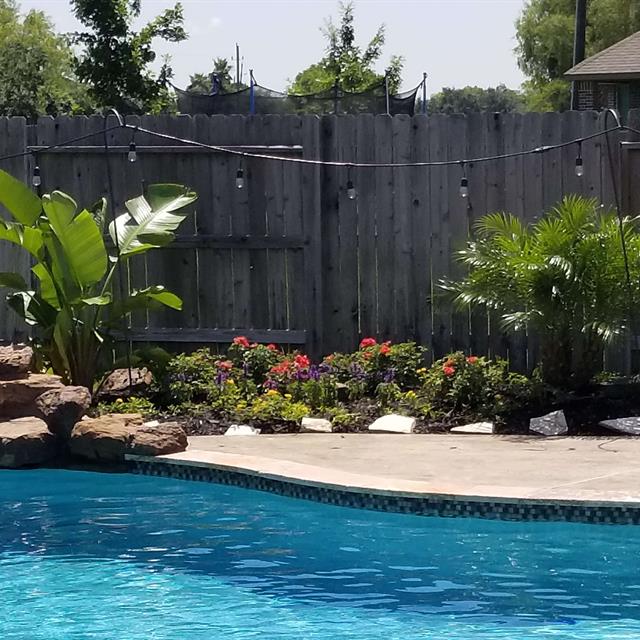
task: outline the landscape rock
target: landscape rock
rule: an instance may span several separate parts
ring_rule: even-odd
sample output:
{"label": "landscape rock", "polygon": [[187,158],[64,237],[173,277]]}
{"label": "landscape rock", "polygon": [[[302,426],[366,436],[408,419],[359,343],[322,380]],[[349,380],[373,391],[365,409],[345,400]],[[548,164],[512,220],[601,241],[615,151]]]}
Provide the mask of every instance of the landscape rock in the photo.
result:
{"label": "landscape rock", "polygon": [[42,464],[54,458],[57,452],[57,444],[55,436],[49,431],[45,422],[39,418],[25,417],[0,423],[0,467],[13,468]]}
{"label": "landscape rock", "polygon": [[558,410],[540,417],[532,418],[530,420],[529,428],[531,432],[547,436],[554,436],[567,434],[568,428],[566,420],[563,410]]}
{"label": "landscape rock", "polygon": [[44,418],[50,430],[55,434],[63,438],[68,439],[75,424],[80,421],[91,403],[91,394],[87,388],[79,386],[67,386],[60,389],[53,389],[45,392],[36,399],[35,403],[40,415]]}
{"label": "landscape rock", "polygon": [[184,451],[188,445],[186,433],[182,427],[176,422],[168,422],[155,425],[142,424],[142,426],[135,428],[132,439],[129,444],[126,453],[150,456],[162,455]]}
{"label": "landscape rock", "polygon": [[59,376],[33,373],[22,379],[0,380],[0,416],[9,418],[26,417],[38,415],[38,410],[35,400],[45,392],[56,390],[62,390],[64,387]]}
{"label": "landscape rock", "polygon": [[129,371],[126,367],[112,371],[102,383],[98,391],[98,396],[102,398],[115,398],[138,394],[146,390],[151,383],[153,379],[152,373],[146,368],[131,368],[131,385],[129,381]]}
{"label": "landscape rock", "polygon": [[330,421],[322,418],[304,417],[301,422],[301,432],[318,433],[332,433],[332,425]]}
{"label": "landscape rock", "polygon": [[494,434],[494,424],[491,422],[478,422],[451,428],[450,433],[470,434]]}
{"label": "landscape rock", "polygon": [[368,430],[376,432],[403,433],[412,433],[415,427],[416,422],[415,418],[394,414],[390,414],[379,418],[369,425]]}
{"label": "landscape rock", "polygon": [[248,425],[242,425],[232,424],[224,433],[225,436],[253,436],[261,434],[261,430]]}
{"label": "landscape rock", "polygon": [[26,345],[10,345],[6,346],[0,346],[0,379],[9,379],[26,377],[29,372],[33,358],[33,352],[32,348]]}
{"label": "landscape rock", "polygon": [[616,419],[606,420],[599,422],[599,426],[619,432],[632,435],[640,435],[640,417],[625,417]]}

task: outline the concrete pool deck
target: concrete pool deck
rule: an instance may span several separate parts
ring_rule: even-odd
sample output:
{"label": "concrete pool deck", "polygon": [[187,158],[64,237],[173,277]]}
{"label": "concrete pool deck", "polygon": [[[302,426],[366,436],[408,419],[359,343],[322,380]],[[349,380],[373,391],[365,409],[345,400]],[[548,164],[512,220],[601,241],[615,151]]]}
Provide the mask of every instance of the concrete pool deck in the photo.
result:
{"label": "concrete pool deck", "polygon": [[155,458],[170,465],[203,467],[230,471],[306,485],[388,495],[419,496],[456,496],[472,499],[496,498],[511,501],[542,501],[608,505],[619,504],[640,507],[640,438],[611,437],[607,438],[548,438],[517,436],[349,434],[298,434],[251,437],[198,436],[189,438],[189,448],[185,452]]}

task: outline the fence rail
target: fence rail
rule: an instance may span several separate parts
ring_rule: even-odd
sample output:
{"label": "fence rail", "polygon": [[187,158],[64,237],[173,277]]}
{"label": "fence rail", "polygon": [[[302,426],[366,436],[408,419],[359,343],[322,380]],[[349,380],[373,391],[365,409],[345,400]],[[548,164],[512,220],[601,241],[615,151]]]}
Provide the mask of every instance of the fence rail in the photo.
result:
{"label": "fence rail", "polygon": [[[615,186],[622,188],[624,202],[635,207],[640,195],[632,180],[640,158],[638,139],[629,133],[612,133],[614,151],[613,184],[604,137],[583,142],[584,176],[575,176],[575,146],[552,151],[465,166],[471,197],[460,198],[461,166],[352,169],[243,158],[245,189],[234,188],[239,158],[215,151],[172,144],[139,131],[136,135],[138,161],[134,165],[125,161],[132,132],[115,129],[107,133],[117,208],[152,182],[186,183],[199,194],[195,214],[184,222],[172,247],[133,259],[127,276],[131,288],[162,283],[184,297],[184,312],[167,311],[132,317],[132,335],[139,340],[188,343],[227,342],[236,332],[285,344],[303,345],[314,354],[353,348],[365,334],[396,340],[414,339],[429,346],[434,357],[453,349],[509,357],[515,369],[529,369],[536,360],[535,336],[505,336],[493,316],[478,311],[454,312],[445,298],[437,296],[439,279],[461,274],[452,254],[469,237],[476,219],[490,211],[507,210],[530,223],[567,193],[580,193],[612,206]],[[562,114],[490,114],[415,116],[151,116],[127,118],[130,123],[162,133],[241,150],[303,158],[365,163],[433,162],[511,153],[571,140],[603,129],[602,117],[592,112],[570,112]],[[62,189],[86,205],[107,194],[102,117],[44,118],[29,127],[23,118],[0,118],[0,156],[29,148],[37,153],[44,190]],[[30,263],[15,247],[0,245],[0,272],[17,269],[28,276]],[[3,305],[0,309],[0,339],[14,339],[25,331]],[[31,175],[33,158],[6,160],[1,167],[25,181]],[[44,147],[94,131],[101,133],[77,145],[47,151]],[[628,361],[621,352],[610,357],[614,366]],[[350,199],[345,185],[354,182],[358,198]],[[640,122],[639,113],[629,113],[630,123]]]}

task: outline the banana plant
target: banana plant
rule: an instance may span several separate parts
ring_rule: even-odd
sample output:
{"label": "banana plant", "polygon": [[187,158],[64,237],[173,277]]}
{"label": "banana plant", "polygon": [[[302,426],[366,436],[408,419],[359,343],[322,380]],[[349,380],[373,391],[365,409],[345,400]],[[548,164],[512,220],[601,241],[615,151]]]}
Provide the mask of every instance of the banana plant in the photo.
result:
{"label": "banana plant", "polygon": [[[102,199],[89,209],[80,210],[72,197],[59,191],[39,196],[6,172],[0,171],[0,202],[11,215],[14,220],[0,220],[0,239],[18,245],[30,255],[33,264],[30,284],[20,273],[0,272],[0,286],[10,290],[6,302],[28,324],[35,327],[36,345],[55,373],[62,376],[67,383],[85,386],[92,389],[100,357],[105,345],[132,311],[167,307],[181,311],[182,300],[159,284],[125,292],[119,297],[114,296],[113,286],[116,273],[133,256],[166,246],[173,240],[175,231],[188,214],[188,209],[198,196],[180,184],[151,184],[145,196],[138,196],[125,203],[126,211],[120,214],[106,227],[106,201]],[[108,250],[103,236],[107,230],[115,249]]]}

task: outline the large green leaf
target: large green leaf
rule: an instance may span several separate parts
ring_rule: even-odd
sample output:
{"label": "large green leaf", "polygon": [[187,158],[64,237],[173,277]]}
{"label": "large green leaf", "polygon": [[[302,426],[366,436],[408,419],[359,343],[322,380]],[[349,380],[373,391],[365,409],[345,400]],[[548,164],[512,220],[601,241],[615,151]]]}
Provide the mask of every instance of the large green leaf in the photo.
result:
{"label": "large green leaf", "polygon": [[39,216],[42,210],[40,198],[25,184],[4,171],[0,170],[0,203],[5,206],[15,219],[22,224],[29,226],[33,224]]}
{"label": "large green leaf", "polygon": [[5,272],[0,272],[0,287],[3,287],[16,290],[26,290],[29,288],[23,277],[19,273]]}
{"label": "large green leaf", "polygon": [[125,315],[134,311],[140,311],[150,309],[156,309],[165,306],[179,311],[182,310],[182,301],[178,296],[167,290],[163,286],[158,285],[132,292],[128,297],[118,301],[113,306],[110,313],[112,320],[118,319]]}
{"label": "large green leaf", "polygon": [[125,257],[166,245],[172,238],[173,233],[188,214],[184,209],[195,201],[197,197],[195,193],[188,191],[184,186],[171,184],[149,185],[146,197],[140,196],[126,202],[127,213],[119,215],[109,226],[109,232],[114,242],[119,249],[121,256]]}
{"label": "large green leaf", "polygon": [[22,224],[9,222],[0,219],[0,240],[4,240],[20,246],[33,255],[36,259],[40,258],[43,245],[42,233],[39,229],[32,227],[26,227]]}
{"label": "large green leaf", "polygon": [[60,309],[60,303],[54,282],[49,272],[43,263],[37,263],[32,269],[32,271],[36,276],[40,282],[40,294],[43,300],[56,309]]}
{"label": "large green leaf", "polygon": [[47,219],[64,252],[62,259],[68,262],[70,270],[78,285],[82,289],[98,282],[104,277],[107,267],[107,254],[103,239],[98,225],[91,214],[86,209],[75,215],[76,205],[72,198],[63,193],[56,191],[51,194],[43,196],[43,205]]}
{"label": "large green leaf", "polygon": [[55,324],[58,311],[45,301],[34,291],[20,291],[7,296],[7,304],[30,325],[38,325],[45,332],[51,329]]}

